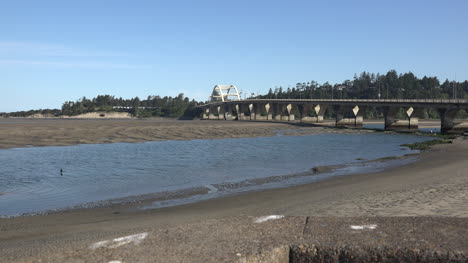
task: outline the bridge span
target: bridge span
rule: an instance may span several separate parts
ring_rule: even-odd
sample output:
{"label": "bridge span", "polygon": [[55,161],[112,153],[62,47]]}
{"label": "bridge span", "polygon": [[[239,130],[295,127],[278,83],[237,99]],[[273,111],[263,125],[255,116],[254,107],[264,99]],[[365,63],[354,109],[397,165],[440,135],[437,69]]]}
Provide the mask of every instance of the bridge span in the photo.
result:
{"label": "bridge span", "polygon": [[[325,113],[328,109],[332,108],[335,114],[335,122],[336,126],[348,126],[357,127],[362,126],[366,108],[371,107],[381,108],[384,116],[385,129],[417,129],[419,119],[423,109],[431,108],[437,110],[440,116],[441,126],[441,132],[443,133],[468,130],[468,121],[455,121],[455,116],[459,110],[468,110],[468,100],[450,99],[383,99],[379,100],[375,99],[247,99],[243,100],[219,101],[197,106],[202,109],[202,119],[215,120],[261,120],[294,121],[317,123],[323,122]],[[405,118],[401,119],[397,119],[397,114],[402,108],[404,112]],[[299,115],[299,121],[295,118]]]}

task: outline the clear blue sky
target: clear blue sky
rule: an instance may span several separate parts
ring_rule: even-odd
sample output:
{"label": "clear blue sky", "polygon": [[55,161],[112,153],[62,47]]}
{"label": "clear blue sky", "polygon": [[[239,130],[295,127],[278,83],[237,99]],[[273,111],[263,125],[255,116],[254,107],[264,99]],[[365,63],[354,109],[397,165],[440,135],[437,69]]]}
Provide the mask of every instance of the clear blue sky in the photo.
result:
{"label": "clear blue sky", "polygon": [[104,94],[109,94],[128,98],[136,96],[144,98],[148,95],[175,95],[181,93],[199,100],[206,100],[214,84],[234,84],[246,92],[266,92],[270,88],[315,80],[321,83],[328,81],[334,83],[353,78],[354,74],[366,71],[383,73],[393,68],[399,72],[411,71],[420,77],[427,75],[460,80],[468,79],[468,0],[427,1],[358,1],[242,1],[203,0],[191,1],[87,1],[14,0],[2,2],[0,9],[0,112],[45,108],[60,108],[63,101]]}

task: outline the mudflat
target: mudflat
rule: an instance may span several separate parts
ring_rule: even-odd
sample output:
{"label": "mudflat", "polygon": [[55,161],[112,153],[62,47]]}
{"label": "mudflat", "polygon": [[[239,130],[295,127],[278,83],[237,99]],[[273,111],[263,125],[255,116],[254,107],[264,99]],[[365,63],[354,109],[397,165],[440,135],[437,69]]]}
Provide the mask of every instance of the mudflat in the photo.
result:
{"label": "mudflat", "polygon": [[[45,215],[0,219],[0,253],[5,261],[28,261],[61,262],[66,261],[89,262],[108,262],[112,260],[148,262],[220,262],[237,260],[239,253],[242,257],[260,254],[269,249],[276,249],[281,245],[291,246],[320,244],[332,249],[334,244],[361,248],[365,245],[423,251],[440,251],[460,255],[461,260],[466,260],[468,242],[467,235],[468,204],[468,140],[458,139],[452,144],[434,146],[432,150],[421,154],[419,160],[407,165],[376,173],[347,175],[316,183],[280,189],[273,189],[230,196],[183,205],[150,210],[139,210],[140,204],[122,204],[105,207],[73,210]],[[263,227],[254,223],[255,218],[269,215],[285,215],[285,221]],[[145,239],[121,245],[112,245],[123,240],[122,236],[141,237],[140,233],[145,233]],[[368,227],[376,224],[376,229],[365,229],[359,233],[349,227],[354,224]],[[94,250],[97,241],[108,245]]]}
{"label": "mudflat", "polygon": [[[0,120],[0,149],[37,146],[60,146],[82,144],[96,144],[122,142],[129,142],[129,143],[150,141],[169,140],[208,139],[233,138],[267,136],[273,136],[275,130],[290,129],[300,129],[301,123],[237,121],[216,121],[188,120],[184,121],[168,119],[41,119],[25,118],[7,118]],[[304,132],[309,133],[338,132],[354,132],[350,130],[335,130],[309,126]]]}

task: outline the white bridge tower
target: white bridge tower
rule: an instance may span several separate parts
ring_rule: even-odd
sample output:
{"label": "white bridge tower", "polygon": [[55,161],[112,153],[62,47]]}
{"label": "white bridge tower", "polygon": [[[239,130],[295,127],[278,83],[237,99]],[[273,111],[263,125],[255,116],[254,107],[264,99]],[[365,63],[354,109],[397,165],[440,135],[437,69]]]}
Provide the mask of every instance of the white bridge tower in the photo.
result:
{"label": "white bridge tower", "polygon": [[210,102],[222,102],[229,101],[240,100],[240,95],[238,89],[233,85],[216,85],[213,89],[212,93],[210,97]]}

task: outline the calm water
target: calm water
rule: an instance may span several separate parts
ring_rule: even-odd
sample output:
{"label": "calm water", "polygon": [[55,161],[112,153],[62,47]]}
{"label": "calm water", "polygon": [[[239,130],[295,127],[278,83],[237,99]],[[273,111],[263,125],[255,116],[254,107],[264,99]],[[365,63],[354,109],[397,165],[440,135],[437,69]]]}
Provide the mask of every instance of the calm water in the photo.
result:
{"label": "calm water", "polygon": [[[22,148],[0,150],[0,215],[15,215],[63,208],[96,201],[113,199],[156,192],[173,191],[198,187],[209,187],[211,195],[221,195],[229,190],[228,183],[249,182],[253,179],[299,173],[316,166],[352,163],[359,163],[356,158],[373,159],[391,156],[399,156],[414,152],[399,145],[406,143],[428,140],[429,138],[409,135],[373,134],[358,135],[342,134],[324,134],[305,136],[282,136],[234,139],[150,142],[133,144],[125,143],[50,147]],[[341,173],[347,173],[361,169],[374,169],[378,167],[355,165],[342,169]],[[276,183],[276,185],[311,182],[313,176]],[[239,184],[238,189],[257,189],[274,185]],[[63,176],[59,172],[63,168]]]}

